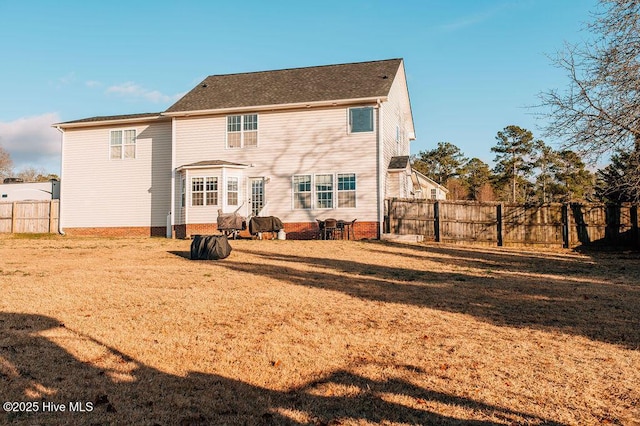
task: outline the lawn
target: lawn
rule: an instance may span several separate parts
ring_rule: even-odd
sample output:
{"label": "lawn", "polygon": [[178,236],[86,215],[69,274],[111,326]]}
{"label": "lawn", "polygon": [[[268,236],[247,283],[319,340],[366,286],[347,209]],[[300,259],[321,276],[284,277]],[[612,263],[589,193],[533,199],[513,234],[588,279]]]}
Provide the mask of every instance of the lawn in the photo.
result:
{"label": "lawn", "polygon": [[0,411],[0,424],[144,424],[149,425],[264,424],[361,425],[372,424],[551,424],[555,425],[640,424],[640,254],[634,252],[578,253],[570,251],[529,251],[428,244],[420,245],[343,241],[232,241],[233,253],[223,261],[189,261],[189,241],[160,239],[20,238],[4,236],[0,238],[0,389],[3,401],[25,402]]}

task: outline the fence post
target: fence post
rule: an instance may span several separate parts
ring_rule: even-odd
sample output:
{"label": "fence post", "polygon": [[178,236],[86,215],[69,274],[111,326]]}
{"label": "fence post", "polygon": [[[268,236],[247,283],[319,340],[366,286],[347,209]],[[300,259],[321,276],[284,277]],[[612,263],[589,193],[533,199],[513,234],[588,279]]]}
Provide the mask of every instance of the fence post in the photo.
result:
{"label": "fence post", "polygon": [[496,207],[497,229],[497,245],[499,246],[503,246],[503,204],[498,204]]}
{"label": "fence post", "polygon": [[396,198],[390,198],[392,199],[387,199],[387,207],[388,221],[387,225],[388,227],[387,232],[392,233],[400,233],[395,231],[395,226],[394,222],[395,214],[395,206],[394,206]]}
{"label": "fence post", "polygon": [[48,230],[50,234],[51,233],[53,232],[54,212],[53,205],[54,207],[54,201],[52,200],[50,200],[49,205],[49,226]]}
{"label": "fence post", "polygon": [[569,248],[570,244],[569,237],[570,239],[569,224],[569,214],[568,203],[563,203],[561,213],[562,226],[562,230],[563,248]]}
{"label": "fence post", "polygon": [[17,202],[13,202],[12,205],[11,225],[11,233],[15,233],[16,232],[17,214]]}
{"label": "fence post", "polygon": [[435,242],[440,242],[440,215],[439,208],[440,204],[437,200],[434,204],[434,236]]}
{"label": "fence post", "polygon": [[631,233],[632,241],[632,246],[636,247],[640,246],[640,243],[638,229],[638,206],[633,204],[630,208]]}

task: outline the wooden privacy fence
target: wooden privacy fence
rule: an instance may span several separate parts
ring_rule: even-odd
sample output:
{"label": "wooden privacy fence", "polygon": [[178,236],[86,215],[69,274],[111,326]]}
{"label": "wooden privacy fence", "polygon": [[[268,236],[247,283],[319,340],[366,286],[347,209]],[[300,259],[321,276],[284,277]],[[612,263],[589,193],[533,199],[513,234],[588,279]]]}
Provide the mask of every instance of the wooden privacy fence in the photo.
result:
{"label": "wooden privacy fence", "polygon": [[42,201],[21,201],[0,203],[0,233],[55,233],[58,231],[59,211],[59,200],[46,200]]}
{"label": "wooden privacy fence", "polygon": [[458,201],[398,199],[387,199],[386,210],[386,227],[388,232],[401,235],[412,234],[423,235],[425,239],[441,242],[461,242],[500,246],[507,245],[540,245],[570,247],[593,244],[618,245],[640,245],[638,233],[638,205],[570,204],[523,205],[519,204]]}

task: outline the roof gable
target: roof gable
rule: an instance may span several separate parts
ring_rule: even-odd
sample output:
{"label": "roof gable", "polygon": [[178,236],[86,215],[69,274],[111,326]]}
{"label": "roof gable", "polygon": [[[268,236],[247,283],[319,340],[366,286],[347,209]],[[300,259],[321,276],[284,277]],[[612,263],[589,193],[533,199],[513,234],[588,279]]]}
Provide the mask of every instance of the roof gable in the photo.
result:
{"label": "roof gable", "polygon": [[387,96],[402,60],[402,58],[378,61],[288,69],[248,73],[210,76],[165,111],[168,113],[215,110],[220,109],[339,100],[372,98]]}

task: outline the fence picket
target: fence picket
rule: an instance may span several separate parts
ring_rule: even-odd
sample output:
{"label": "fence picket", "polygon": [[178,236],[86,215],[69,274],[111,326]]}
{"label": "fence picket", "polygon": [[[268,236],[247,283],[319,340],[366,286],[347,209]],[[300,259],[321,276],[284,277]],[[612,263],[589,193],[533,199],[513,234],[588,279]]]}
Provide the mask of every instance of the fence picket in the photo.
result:
{"label": "fence picket", "polygon": [[472,243],[488,245],[543,245],[555,247],[569,247],[588,244],[623,245],[640,245],[639,239],[637,206],[626,204],[615,206],[602,204],[556,203],[540,205],[527,205],[504,203],[488,203],[463,201],[435,200],[394,199],[389,201],[389,231],[398,234],[418,234],[435,241]]}
{"label": "fence picket", "polygon": [[0,233],[54,233],[58,231],[59,215],[59,200],[46,200],[42,201],[20,201],[0,203]]}

